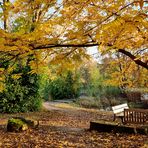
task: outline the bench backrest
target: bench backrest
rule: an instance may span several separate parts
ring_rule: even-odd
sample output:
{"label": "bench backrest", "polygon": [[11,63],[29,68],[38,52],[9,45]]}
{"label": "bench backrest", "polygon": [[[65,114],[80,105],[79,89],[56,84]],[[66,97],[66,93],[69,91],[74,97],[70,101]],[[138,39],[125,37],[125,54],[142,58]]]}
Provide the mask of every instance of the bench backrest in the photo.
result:
{"label": "bench backrest", "polygon": [[125,123],[143,123],[143,124],[147,122],[148,120],[148,109],[125,109],[124,112],[124,119],[123,119]]}
{"label": "bench backrest", "polygon": [[119,113],[124,112],[124,109],[129,109],[128,104],[126,103],[122,104],[116,106],[113,106],[112,109],[114,113],[114,114],[118,114]]}

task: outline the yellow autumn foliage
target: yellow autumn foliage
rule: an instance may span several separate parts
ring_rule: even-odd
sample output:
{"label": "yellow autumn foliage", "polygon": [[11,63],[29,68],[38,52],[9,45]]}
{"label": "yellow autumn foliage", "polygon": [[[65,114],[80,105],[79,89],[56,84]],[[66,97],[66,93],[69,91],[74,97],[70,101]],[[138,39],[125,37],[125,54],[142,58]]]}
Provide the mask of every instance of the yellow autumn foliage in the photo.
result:
{"label": "yellow autumn foliage", "polygon": [[[32,54],[35,56],[35,61],[30,64],[32,68],[32,73],[40,72],[39,68],[45,63],[52,64],[58,64],[62,67],[69,67],[69,68],[77,66],[79,62],[83,61],[83,58],[88,58],[86,47],[94,46],[98,46],[98,48],[102,53],[115,52],[120,52],[130,58],[137,64],[143,67],[147,70],[148,68],[147,61],[148,35],[147,2],[143,0],[138,1],[128,0],[120,0],[116,1],[112,0],[104,0],[106,1],[98,0],[65,0],[61,1],[57,0],[36,0],[32,1],[26,0],[19,0],[9,1],[9,0],[0,7],[2,14],[0,18],[1,23],[0,36],[0,57],[1,63],[8,60],[13,65],[17,61],[22,61]],[[11,65],[6,71],[8,72],[13,71]],[[0,68],[3,68],[2,63]],[[126,69],[124,71],[128,73]]]}

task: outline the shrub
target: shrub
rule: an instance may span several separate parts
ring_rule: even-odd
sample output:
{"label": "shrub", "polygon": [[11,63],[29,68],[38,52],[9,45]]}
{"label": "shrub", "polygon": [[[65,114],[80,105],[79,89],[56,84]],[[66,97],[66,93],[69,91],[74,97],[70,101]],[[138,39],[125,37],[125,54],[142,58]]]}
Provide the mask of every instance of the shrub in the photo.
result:
{"label": "shrub", "polygon": [[67,77],[61,76],[60,75],[57,79],[53,80],[49,83],[50,87],[50,92],[52,99],[69,99],[76,98],[79,94],[79,84],[77,83],[77,79],[75,79],[73,78],[73,74],[70,72],[68,72],[66,76]]}
{"label": "shrub", "polygon": [[134,102],[129,102],[131,103],[128,103],[131,109],[132,108],[136,108],[147,109],[146,103],[145,105],[143,102],[136,103]]}
{"label": "shrub", "polygon": [[105,98],[102,98],[100,99],[102,106],[104,109],[108,107],[110,107],[110,100],[109,99],[104,97]]}
{"label": "shrub", "polygon": [[111,99],[110,100],[110,105],[113,106],[114,106],[128,102],[124,99],[122,98],[113,98]]}
{"label": "shrub", "polygon": [[40,80],[39,93],[42,99],[46,101],[49,101],[50,99],[50,84],[49,79],[47,75],[40,75]]}
{"label": "shrub", "polygon": [[107,98],[117,98],[121,96],[122,94],[122,90],[118,87],[109,86],[105,86],[102,84],[103,85],[98,84],[100,85],[95,85],[95,87],[92,83],[90,86],[91,87],[88,87],[85,91],[83,88],[83,93],[85,92],[86,95],[89,96],[100,98],[104,97]]}
{"label": "shrub", "polygon": [[[21,69],[22,75],[22,77],[16,80],[17,79],[12,78],[12,74],[8,75],[6,81],[6,87],[4,91],[0,93],[0,112],[13,113],[21,112],[36,111],[40,109],[41,107],[42,101],[40,97],[38,92],[39,86],[39,76],[36,74],[28,74],[29,70],[30,72],[30,68],[29,66],[25,66],[25,67]],[[18,68],[17,70],[12,72],[17,73]],[[20,73],[20,68],[19,71]]]}
{"label": "shrub", "polygon": [[50,91],[52,99],[63,99],[68,98],[68,100],[71,96],[70,91],[69,93],[68,88],[65,83],[65,81],[61,78],[59,78],[50,82]]}
{"label": "shrub", "polygon": [[103,90],[104,88],[104,96],[109,97],[119,97],[121,94],[122,93],[120,88],[119,87],[109,86],[104,86]]}
{"label": "shrub", "polygon": [[75,103],[81,106],[81,107],[90,108],[95,108],[99,109],[102,108],[102,103],[101,105],[100,99],[97,99],[93,97],[88,97],[84,96],[86,97],[81,97],[77,99]]}

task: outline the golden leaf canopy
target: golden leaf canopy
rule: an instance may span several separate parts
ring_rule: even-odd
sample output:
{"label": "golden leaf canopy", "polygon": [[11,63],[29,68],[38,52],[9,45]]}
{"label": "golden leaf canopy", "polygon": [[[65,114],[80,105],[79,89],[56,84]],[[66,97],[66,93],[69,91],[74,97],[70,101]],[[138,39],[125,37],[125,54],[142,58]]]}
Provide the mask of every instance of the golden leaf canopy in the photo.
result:
{"label": "golden leaf canopy", "polygon": [[[32,68],[35,69],[37,64],[39,68],[45,62],[58,63],[55,61],[64,60],[68,63],[73,65],[84,58],[88,58],[86,47],[97,46],[100,51],[105,53],[110,51],[119,52],[127,56],[137,64],[147,69],[148,69],[147,61],[148,35],[148,26],[147,1],[141,0],[137,1],[133,0],[120,0],[116,1],[112,0],[60,0],[12,0],[3,0],[0,4],[0,16],[0,61],[10,61],[11,65],[10,67],[14,65],[13,63],[18,60],[24,60],[30,55],[34,55],[36,60],[31,63]],[[4,73],[5,71],[1,63],[2,70],[0,72]]]}

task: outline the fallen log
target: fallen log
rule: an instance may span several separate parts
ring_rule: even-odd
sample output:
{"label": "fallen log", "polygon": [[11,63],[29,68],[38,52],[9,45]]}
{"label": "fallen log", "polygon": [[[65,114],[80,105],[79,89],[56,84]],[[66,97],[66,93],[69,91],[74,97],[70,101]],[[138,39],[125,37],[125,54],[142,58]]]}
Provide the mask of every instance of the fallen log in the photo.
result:
{"label": "fallen log", "polygon": [[92,121],[94,122],[90,122],[90,130],[96,130],[100,132],[107,132],[122,133],[137,134],[148,134],[148,125],[139,126],[129,125],[125,125],[113,122],[103,121],[94,121],[96,122]]}

